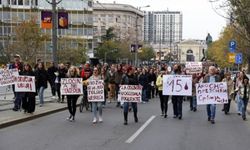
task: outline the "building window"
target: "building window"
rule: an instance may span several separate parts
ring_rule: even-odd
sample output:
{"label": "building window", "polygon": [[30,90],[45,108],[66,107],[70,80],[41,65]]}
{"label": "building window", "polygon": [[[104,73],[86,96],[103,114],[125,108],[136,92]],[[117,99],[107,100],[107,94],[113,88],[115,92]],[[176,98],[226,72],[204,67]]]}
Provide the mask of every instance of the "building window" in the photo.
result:
{"label": "building window", "polygon": [[23,5],[23,0],[18,0],[18,5]]}
{"label": "building window", "polygon": [[29,5],[29,0],[24,0],[24,5]]}
{"label": "building window", "polygon": [[190,49],[188,50],[187,51],[186,57],[187,55],[186,60],[187,61],[194,61],[194,59],[193,50]]}

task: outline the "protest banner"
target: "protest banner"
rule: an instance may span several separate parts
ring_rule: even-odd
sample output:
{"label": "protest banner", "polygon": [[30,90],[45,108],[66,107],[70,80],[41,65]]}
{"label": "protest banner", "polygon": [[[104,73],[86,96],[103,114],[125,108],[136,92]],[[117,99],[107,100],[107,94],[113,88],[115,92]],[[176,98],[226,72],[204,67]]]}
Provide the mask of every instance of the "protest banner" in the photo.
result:
{"label": "protest banner", "polygon": [[62,78],[61,81],[61,94],[64,95],[79,95],[83,94],[83,91],[82,78]]}
{"label": "protest banner", "polygon": [[186,73],[189,74],[202,73],[202,62],[186,62],[186,66],[185,64],[186,69]]}
{"label": "protest banner", "polygon": [[119,97],[121,102],[135,102],[140,103],[141,101],[142,90],[142,86],[138,85],[121,85],[120,88],[120,95]]}
{"label": "protest banner", "polygon": [[105,100],[104,93],[104,84],[103,80],[91,80],[87,83],[89,83],[87,87],[88,97],[88,102],[103,102]]}
{"label": "protest banner", "polygon": [[36,92],[35,81],[35,77],[33,76],[19,76],[15,78],[15,92]]}
{"label": "protest banner", "polygon": [[164,75],[163,78],[163,95],[167,95],[184,96],[191,96],[192,94],[192,76],[190,75]]}
{"label": "protest banner", "polygon": [[19,74],[18,69],[0,69],[0,86],[5,86],[15,84],[15,76],[16,78]]}
{"label": "protest banner", "polygon": [[212,83],[200,83],[196,84],[196,93],[197,103],[198,105],[213,104],[221,104],[228,103],[228,99],[227,86],[226,82],[216,82]]}

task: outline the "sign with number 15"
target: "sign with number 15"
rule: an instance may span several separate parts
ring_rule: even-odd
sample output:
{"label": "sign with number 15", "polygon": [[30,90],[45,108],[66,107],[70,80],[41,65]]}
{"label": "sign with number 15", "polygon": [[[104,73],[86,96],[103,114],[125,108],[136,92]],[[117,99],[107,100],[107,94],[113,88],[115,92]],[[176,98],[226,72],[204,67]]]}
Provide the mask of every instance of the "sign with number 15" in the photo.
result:
{"label": "sign with number 15", "polygon": [[184,96],[191,96],[192,94],[192,76],[190,75],[164,75],[163,78],[163,95],[167,95]]}

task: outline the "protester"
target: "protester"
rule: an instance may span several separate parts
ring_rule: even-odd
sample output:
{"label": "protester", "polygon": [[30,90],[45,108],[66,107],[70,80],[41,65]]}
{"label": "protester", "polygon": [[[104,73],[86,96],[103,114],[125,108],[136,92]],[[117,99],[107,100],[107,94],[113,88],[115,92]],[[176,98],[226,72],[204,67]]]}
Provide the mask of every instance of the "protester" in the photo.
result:
{"label": "protester", "polygon": [[153,68],[151,68],[149,73],[150,87],[150,92],[149,90],[152,99],[153,97],[154,99],[155,95],[156,88],[155,88],[157,77],[155,73]]}
{"label": "protester", "polygon": [[[238,90],[236,90],[237,92],[236,99],[237,105],[237,109],[239,117],[241,114],[242,116],[242,104],[243,106],[242,101],[240,98],[240,94]],[[242,86],[245,74],[243,74],[245,73],[241,71],[239,74],[238,78],[236,80],[236,89],[238,89]]]}
{"label": "protester", "polygon": [[52,63],[51,61],[50,66],[48,69],[48,80],[51,88],[52,98],[52,99],[56,99],[55,95],[56,97],[56,89],[55,84],[56,74],[54,73],[58,72],[58,69],[53,61]]}
{"label": "protester", "polygon": [[38,67],[35,73],[36,77],[36,86],[38,90],[38,94],[40,102],[40,106],[41,108],[44,104],[44,91],[47,87],[48,75],[46,69],[45,71],[44,63],[40,62],[39,64],[38,62]]}
{"label": "protester", "polygon": [[[78,99],[80,95],[75,95],[76,94],[72,95],[67,95],[67,104],[70,115],[67,119],[68,120],[72,122],[75,121],[76,105]],[[68,78],[79,78],[80,76],[80,75],[79,71],[77,67],[71,66],[68,70],[68,72],[66,76]]]}
{"label": "protester", "polygon": [[61,90],[60,92],[61,84],[61,78],[65,78],[68,71],[67,70],[63,63],[62,63],[58,65],[60,66],[59,67],[57,72],[55,72],[56,77],[55,82],[55,89],[58,96],[58,102],[64,103],[65,95],[61,95]]}
{"label": "protester", "polygon": [[108,85],[109,91],[108,93],[109,97],[109,102],[110,102],[114,101],[115,97],[115,86],[116,88],[115,81],[115,66],[113,65],[111,65],[110,71],[108,73],[108,77],[109,87]]}
{"label": "protester", "polygon": [[[98,122],[96,121],[103,122],[102,113],[102,102],[92,102],[92,105],[93,117],[94,115],[92,123],[94,124]],[[89,78],[89,81],[94,80],[102,80],[102,79],[98,72],[98,68],[95,67],[93,71],[93,75]],[[99,117],[97,117],[97,110],[99,113]]]}
{"label": "protester", "polygon": [[192,77],[192,96],[190,100],[190,110],[196,112],[197,110],[197,106],[196,91],[196,85],[199,81],[199,79],[197,75],[198,74],[193,74]]}
{"label": "protester", "polygon": [[[176,118],[178,117],[181,121],[182,117],[182,110],[183,96],[175,95],[173,95],[172,98],[173,107],[174,117],[172,118]],[[177,64],[175,64],[173,68],[173,74],[176,75],[180,75],[182,74],[181,69],[181,65]]]}
{"label": "protester", "polygon": [[148,101],[147,92],[149,92],[148,90],[149,80],[148,76],[147,71],[144,67],[142,70],[142,72],[139,76],[139,84],[143,87],[142,90],[142,101],[143,103],[147,103]]}
{"label": "protester", "polygon": [[[36,93],[34,92],[27,92],[23,93],[25,94],[22,100],[22,108],[24,109],[24,113],[33,113],[35,110],[36,101],[35,97]],[[23,75],[26,76],[34,76],[35,78],[35,74],[32,69],[32,68],[29,64],[25,64],[24,67]]]}
{"label": "protester", "polygon": [[157,78],[156,85],[158,88],[159,95],[160,101],[161,112],[161,116],[164,116],[164,118],[167,118],[168,104],[168,102],[169,96],[165,95],[163,95],[163,75],[167,74],[166,73],[165,69],[164,71],[163,69],[160,74]]}
{"label": "protester", "polygon": [[[15,92],[15,85],[12,85],[12,89],[14,93],[14,104],[13,111],[18,111],[21,107],[22,98],[24,97],[24,93],[22,92]],[[23,71],[23,62],[22,64],[20,55],[16,54],[14,57],[14,63],[9,66],[9,69],[18,69],[19,75],[22,75]]]}
{"label": "protester", "polygon": [[243,82],[239,87],[238,92],[239,90],[239,99],[241,100],[242,106],[241,112],[242,116],[242,119],[245,120],[246,120],[246,111],[249,99],[250,91],[250,87],[249,80],[248,78],[244,78],[243,81]]}
{"label": "protester", "polygon": [[230,109],[231,100],[233,99],[234,93],[234,83],[232,79],[231,80],[231,75],[230,73],[226,73],[225,76],[225,77],[222,81],[222,82],[226,82],[227,84],[228,99],[228,103],[224,104],[223,108],[222,110],[226,113],[224,114],[228,114]]}
{"label": "protester", "polygon": [[[121,85],[138,85],[138,80],[136,76],[135,77],[133,69],[132,67],[128,67],[127,69],[127,73],[123,76],[122,80]],[[123,115],[124,113],[124,125],[127,125],[128,123],[128,114],[129,106],[129,102],[124,102],[123,111],[124,111]],[[134,120],[137,124],[138,121],[137,112],[138,111],[137,108],[137,104],[136,102],[132,102],[131,104],[133,109],[134,116]]]}
{"label": "protester", "polygon": [[[209,69],[209,74],[206,76],[205,77],[203,81],[203,83],[207,83],[220,82],[220,78],[217,74],[216,76],[216,68],[214,66],[210,66]],[[217,104],[207,104],[207,109],[208,121],[211,121],[212,124],[216,123],[215,122],[216,105]]]}
{"label": "protester", "polygon": [[118,95],[121,82],[123,74],[122,67],[122,65],[120,64],[118,64],[115,72],[115,87],[116,85],[115,90],[115,95],[117,102],[116,108],[117,107],[121,106],[120,105],[120,102],[118,102]]}

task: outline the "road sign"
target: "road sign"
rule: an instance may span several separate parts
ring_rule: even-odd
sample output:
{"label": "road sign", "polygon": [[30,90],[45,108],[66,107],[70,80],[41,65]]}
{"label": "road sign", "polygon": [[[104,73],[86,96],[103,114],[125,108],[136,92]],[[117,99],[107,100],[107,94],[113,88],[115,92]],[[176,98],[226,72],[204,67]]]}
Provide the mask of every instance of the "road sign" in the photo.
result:
{"label": "road sign", "polygon": [[229,51],[232,53],[234,53],[236,49],[237,44],[235,40],[231,40],[229,43]]}
{"label": "road sign", "polygon": [[234,53],[228,53],[228,62],[231,63],[235,63],[235,58],[236,54]]}
{"label": "road sign", "polygon": [[238,64],[242,64],[243,60],[243,58],[242,53],[237,53],[235,56],[235,63]]}

